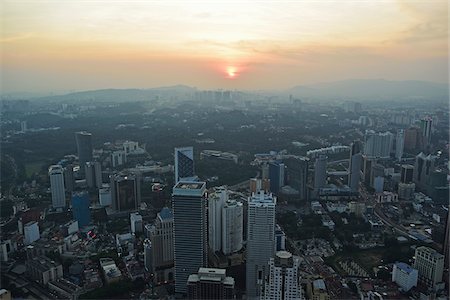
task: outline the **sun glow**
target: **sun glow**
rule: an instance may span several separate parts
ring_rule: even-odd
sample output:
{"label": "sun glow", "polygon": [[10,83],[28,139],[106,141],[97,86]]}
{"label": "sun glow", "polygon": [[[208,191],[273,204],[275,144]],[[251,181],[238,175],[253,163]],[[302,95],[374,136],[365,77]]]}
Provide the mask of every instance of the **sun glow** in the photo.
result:
{"label": "sun glow", "polygon": [[228,66],[226,70],[228,77],[228,78],[232,79],[237,77],[237,71],[236,67],[230,66]]}

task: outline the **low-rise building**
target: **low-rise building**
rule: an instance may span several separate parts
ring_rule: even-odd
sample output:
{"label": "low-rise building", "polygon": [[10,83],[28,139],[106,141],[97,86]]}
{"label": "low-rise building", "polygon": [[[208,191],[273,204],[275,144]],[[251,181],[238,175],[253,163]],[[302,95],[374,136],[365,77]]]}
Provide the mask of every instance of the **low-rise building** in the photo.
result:
{"label": "low-rise building", "polygon": [[100,264],[106,283],[109,284],[120,281],[122,277],[122,273],[121,272],[113,260],[109,258],[103,258],[101,259],[100,260]]}
{"label": "low-rise building", "polygon": [[61,264],[54,261],[45,256],[39,256],[32,259],[27,260],[26,265],[28,275],[34,280],[38,281],[41,285],[47,285],[51,281],[57,280],[59,278],[63,277],[63,269]]}
{"label": "low-rise building", "polygon": [[82,288],[63,278],[60,278],[54,281],[50,281],[48,284],[49,289],[54,291],[65,299],[69,299],[73,300],[78,299],[78,296],[83,292]]}
{"label": "low-rise building", "polygon": [[418,271],[407,264],[400,262],[398,262],[394,264],[392,274],[392,281],[399,285],[399,286],[402,290],[406,292],[417,285],[418,277]]}
{"label": "low-rise building", "polygon": [[234,290],[235,283],[234,278],[226,276],[226,272],[224,269],[204,268],[200,268],[197,274],[191,274],[188,278],[187,284],[188,294],[188,299],[235,299],[235,288]]}

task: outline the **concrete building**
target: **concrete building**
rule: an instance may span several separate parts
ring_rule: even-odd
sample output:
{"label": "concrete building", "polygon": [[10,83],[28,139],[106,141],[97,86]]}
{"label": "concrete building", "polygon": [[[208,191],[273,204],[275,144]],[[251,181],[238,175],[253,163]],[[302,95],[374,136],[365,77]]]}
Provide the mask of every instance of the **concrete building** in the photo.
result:
{"label": "concrete building", "polygon": [[25,223],[24,230],[24,245],[29,245],[35,241],[39,240],[40,239],[40,235],[38,223],[33,221],[26,224]]}
{"label": "concrete building", "polygon": [[269,163],[269,170],[270,188],[271,192],[276,193],[278,193],[281,187],[285,186],[285,167],[284,163],[278,162],[273,162]]}
{"label": "concrete building", "polygon": [[415,184],[413,183],[399,183],[398,186],[398,198],[402,200],[409,200],[413,199],[415,190]]}
{"label": "concrete building", "polygon": [[131,231],[133,234],[143,232],[143,221],[142,216],[138,213],[131,213],[130,216]]}
{"label": "concrete building", "polygon": [[208,240],[209,248],[214,252],[220,251],[222,248],[222,211],[226,201],[228,200],[227,190],[222,187],[218,187],[220,188],[215,188],[214,192],[208,196]]}
{"label": "concrete building", "polygon": [[175,183],[181,180],[188,180],[192,179],[195,175],[194,166],[194,156],[193,147],[182,147],[180,148],[175,148],[175,154],[174,152],[175,162],[174,168],[175,174]]}
{"label": "concrete building", "polygon": [[108,284],[114,283],[120,281],[122,278],[122,274],[120,270],[112,259],[108,258],[101,258],[100,261],[100,266],[106,282]]}
{"label": "concrete building", "polygon": [[372,130],[367,130],[365,134],[365,139],[364,154],[369,157],[380,158],[389,158],[393,143],[393,134],[389,132],[377,133]]}
{"label": "concrete building", "polygon": [[99,204],[104,207],[113,205],[112,204],[112,199],[111,190],[109,186],[110,185],[103,185],[102,188],[99,189]]}
{"label": "concrete building", "polygon": [[187,286],[187,299],[203,299],[207,300],[212,299],[235,299],[235,283],[234,278],[226,276],[226,272],[224,269],[206,268],[199,268],[198,273],[192,274],[188,277]]}
{"label": "concrete building", "polygon": [[399,286],[403,291],[407,292],[412,288],[416,286],[417,286],[418,276],[418,271],[407,264],[400,262],[398,262],[394,264],[392,274],[392,282],[394,282],[399,285]]}
{"label": "concrete building", "polygon": [[426,118],[421,119],[420,123],[420,127],[423,139],[425,145],[429,145],[431,144],[432,128],[432,118],[428,117],[424,117]]}
{"label": "concrete building", "polygon": [[286,235],[279,225],[277,224],[276,223],[275,230],[275,243],[274,248],[275,246],[275,252],[279,251],[286,250]]}
{"label": "concrete building", "polygon": [[251,178],[250,181],[250,192],[252,193],[256,193],[260,191],[260,190],[264,190],[266,192],[270,192],[270,179],[266,178],[267,179]]}
{"label": "concrete building", "polygon": [[76,192],[72,194],[72,211],[74,220],[78,221],[78,226],[82,227],[86,226],[90,224],[91,220],[90,202],[89,195],[87,192],[83,191],[84,192]]}
{"label": "concrete building", "polygon": [[299,195],[299,200],[304,201],[308,199],[308,171],[310,160],[308,157],[296,157],[294,158],[289,158],[285,160],[287,166],[288,180],[288,184],[293,188],[298,191]]}
{"label": "concrete building", "polygon": [[419,189],[425,190],[427,187],[427,182],[429,177],[431,173],[435,171],[435,164],[438,156],[432,155],[426,155],[421,151],[416,157],[414,168],[414,174],[413,176],[414,182]]}
{"label": "concrete building", "polygon": [[250,299],[255,299],[260,297],[266,276],[269,271],[268,261],[274,256],[275,232],[275,217],[276,197],[271,194],[267,194],[260,192],[249,197],[247,211],[248,215],[247,220],[247,252],[246,275],[246,285],[247,297]]}
{"label": "concrete building", "polygon": [[324,280],[322,279],[316,279],[307,285],[307,291],[308,299],[315,300],[330,300],[331,298],[327,290],[327,288]]}
{"label": "concrete building", "polygon": [[413,127],[406,129],[404,135],[404,150],[408,151],[410,153],[414,153],[415,151],[422,150],[424,145],[423,138],[421,131],[421,129],[416,127]]}
{"label": "concrete building", "polygon": [[135,174],[120,173],[115,175],[111,176],[111,181],[110,185],[111,189],[111,194],[112,206],[114,210],[118,212],[129,211],[135,211],[139,209],[141,201],[141,184],[139,176]]}
{"label": "concrete building", "polygon": [[316,192],[317,193],[319,189],[325,187],[325,186],[327,182],[327,172],[326,174],[327,166],[327,156],[323,155],[319,155],[315,162],[314,171],[314,188]]}
{"label": "concrete building", "polygon": [[75,180],[73,168],[74,166],[71,164],[70,164],[65,167],[63,172],[64,182],[64,186],[66,191],[70,193],[74,190],[75,184]]}
{"label": "concrete building", "polygon": [[351,147],[349,165],[349,175],[348,184],[351,190],[356,193],[359,191],[359,185],[361,176],[362,156],[362,152],[361,154],[362,147],[360,141],[356,141],[352,143]]}
{"label": "concrete building", "polygon": [[263,295],[260,299],[269,300],[299,300],[304,298],[300,284],[299,268],[300,264],[299,259],[292,256],[292,254],[286,251],[278,251],[275,256],[269,260],[269,272],[265,286]]}
{"label": "concrete building", "polygon": [[27,272],[30,277],[38,282],[42,285],[46,286],[50,281],[54,281],[58,279],[63,277],[63,268],[61,264],[54,261],[45,256],[38,256],[40,257],[35,257],[27,260],[25,264],[26,264]]}
{"label": "concrete building", "polygon": [[102,176],[102,171],[100,162],[96,161],[91,161],[93,162],[86,162],[85,167],[85,174],[86,182],[89,188],[101,188],[103,183]]}
{"label": "concrete building", "polygon": [[118,167],[126,163],[127,161],[127,159],[125,151],[121,150],[116,150],[111,153],[111,163],[114,168]]}
{"label": "concrete building", "polygon": [[87,162],[92,161],[93,155],[92,138],[92,134],[84,131],[80,132],[75,133],[77,149],[79,164],[81,173],[84,174],[85,170],[84,167],[86,163]]}
{"label": "concrete building", "polygon": [[401,177],[400,179],[401,183],[409,183],[413,182],[414,174],[414,166],[405,164],[401,166]]}
{"label": "concrete building", "polygon": [[372,163],[371,169],[370,182],[370,186],[374,188],[375,188],[375,179],[378,177],[384,178],[384,166],[380,164],[375,164],[377,163],[373,164]]}
{"label": "concrete building", "polygon": [[421,246],[416,248],[415,254],[414,269],[418,269],[419,280],[424,283],[431,288],[436,288],[437,284],[442,282],[443,277],[444,263],[444,255],[440,254],[435,250],[431,248]]}
{"label": "concrete building", "polygon": [[243,204],[239,202],[232,200],[227,200],[222,210],[222,251],[226,255],[240,251],[243,246]]}
{"label": "concrete building", "polygon": [[52,207],[56,209],[60,208],[64,208],[66,205],[65,193],[64,178],[64,171],[61,165],[52,165],[49,169],[49,173],[51,189],[52,203]]}
{"label": "concrete building", "polygon": [[401,129],[397,131],[396,137],[396,141],[395,158],[400,162],[403,156],[404,149],[405,135],[404,130]]}
{"label": "concrete building", "polygon": [[175,292],[181,294],[187,294],[187,281],[190,274],[196,273],[198,269],[207,265],[207,211],[206,182],[179,181],[173,188],[172,199],[172,204],[174,219],[174,243],[175,281]]}

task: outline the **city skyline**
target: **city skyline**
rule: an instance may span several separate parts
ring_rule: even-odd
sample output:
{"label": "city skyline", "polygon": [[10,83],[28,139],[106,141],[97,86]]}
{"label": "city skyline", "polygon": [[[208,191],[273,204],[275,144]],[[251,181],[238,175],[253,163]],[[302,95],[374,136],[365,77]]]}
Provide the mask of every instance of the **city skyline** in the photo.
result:
{"label": "city skyline", "polygon": [[178,84],[186,84],[205,89],[218,88],[236,89],[285,88],[297,85],[346,79],[381,78],[392,80],[423,80],[443,83],[448,81],[447,1],[437,0],[425,3],[405,1],[362,2],[346,1],[293,2],[249,1],[227,3],[219,1],[172,2],[116,1],[109,2],[96,0],[91,2],[59,1],[5,1],[2,6],[3,31],[0,41],[2,48],[2,90],[8,92],[25,91],[40,92],[113,88],[145,88]]}

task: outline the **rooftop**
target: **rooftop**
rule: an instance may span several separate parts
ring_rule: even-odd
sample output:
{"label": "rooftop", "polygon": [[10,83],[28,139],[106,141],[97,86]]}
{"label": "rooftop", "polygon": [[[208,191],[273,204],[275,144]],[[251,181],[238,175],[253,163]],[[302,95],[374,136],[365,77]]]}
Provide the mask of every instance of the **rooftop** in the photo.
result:
{"label": "rooftop", "polygon": [[395,264],[397,267],[398,268],[405,272],[409,274],[410,273],[414,271],[416,269],[414,269],[410,266],[408,264],[401,262],[399,262]]}
{"label": "rooftop", "polygon": [[175,187],[177,189],[197,189],[197,190],[202,188],[206,183],[204,182],[197,182],[185,181],[181,181],[177,183]]}
{"label": "rooftop", "polygon": [[159,215],[162,220],[173,219],[173,214],[171,210],[167,207],[163,207],[161,211],[160,210]]}

